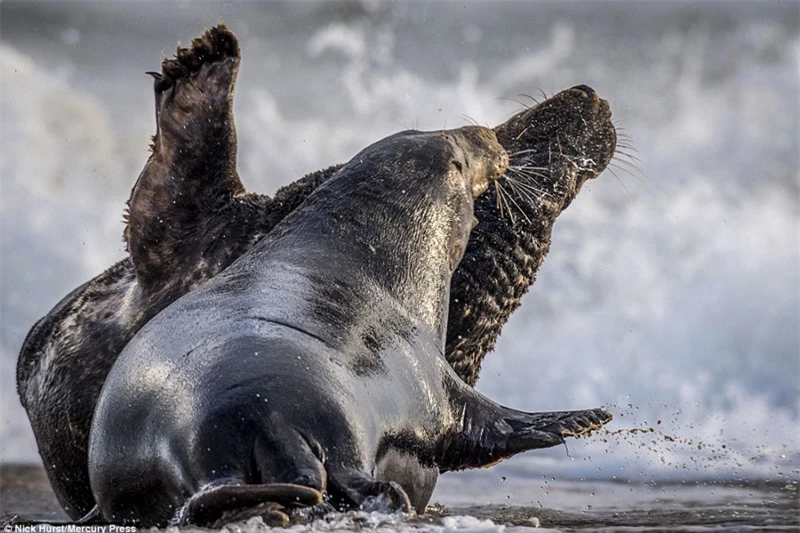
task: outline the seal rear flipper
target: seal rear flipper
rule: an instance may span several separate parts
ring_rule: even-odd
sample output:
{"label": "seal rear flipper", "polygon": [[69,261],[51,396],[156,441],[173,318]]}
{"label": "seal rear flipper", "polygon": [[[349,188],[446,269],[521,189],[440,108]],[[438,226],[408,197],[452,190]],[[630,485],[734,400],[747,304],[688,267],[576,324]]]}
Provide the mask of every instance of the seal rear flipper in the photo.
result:
{"label": "seal rear flipper", "polygon": [[[176,253],[187,240],[195,240],[209,231],[224,234],[225,229],[203,228],[203,221],[227,205],[234,196],[245,192],[236,172],[236,137],[233,114],[233,95],[240,59],[238,40],[228,28],[220,24],[192,41],[190,48],[178,48],[175,58],[163,60],[161,73],[150,73],[155,79],[157,132],[153,139],[152,152],[131,193],[124,236],[140,282],[145,288],[151,284],[164,285],[164,278],[186,266],[175,263]],[[231,213],[226,220],[237,219],[236,213]]]}
{"label": "seal rear flipper", "polygon": [[601,427],[612,419],[612,415],[601,408],[587,410],[531,413],[516,410],[499,405],[473,391],[465,389],[460,411],[461,417],[454,430],[444,438],[438,463],[442,472],[480,467],[487,467],[523,451],[555,446],[563,443],[565,438],[581,436]]}
{"label": "seal rear flipper", "polygon": [[311,507],[322,502],[322,492],[303,485],[277,483],[275,484],[247,485],[218,485],[194,494],[178,512],[170,523],[174,525],[182,525],[191,524],[218,529],[227,523],[246,519],[260,515],[268,525],[285,526],[288,522],[288,515],[284,512],[286,508]]}

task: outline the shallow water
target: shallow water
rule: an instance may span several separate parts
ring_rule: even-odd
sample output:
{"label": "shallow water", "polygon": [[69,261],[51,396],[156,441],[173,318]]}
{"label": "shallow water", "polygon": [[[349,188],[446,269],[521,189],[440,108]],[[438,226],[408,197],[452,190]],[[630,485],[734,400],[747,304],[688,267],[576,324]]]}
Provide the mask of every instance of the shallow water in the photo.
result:
{"label": "shallow water", "polygon": [[[309,523],[301,523],[291,526],[294,531],[429,531],[438,532],[460,530],[475,532],[512,531],[537,527],[543,530],[570,531],[681,531],[692,532],[715,531],[794,531],[800,527],[798,483],[794,482],[729,483],[709,482],[635,484],[626,482],[537,480],[497,476],[496,472],[485,470],[444,476],[440,481],[428,512],[421,516],[386,515],[360,512],[336,513]],[[46,521],[54,523],[66,520],[50,491],[42,469],[34,465],[4,465],[0,472],[0,499],[3,503],[0,522]],[[253,533],[268,529],[259,518],[225,527],[231,533]],[[196,528],[180,528],[185,532]]]}

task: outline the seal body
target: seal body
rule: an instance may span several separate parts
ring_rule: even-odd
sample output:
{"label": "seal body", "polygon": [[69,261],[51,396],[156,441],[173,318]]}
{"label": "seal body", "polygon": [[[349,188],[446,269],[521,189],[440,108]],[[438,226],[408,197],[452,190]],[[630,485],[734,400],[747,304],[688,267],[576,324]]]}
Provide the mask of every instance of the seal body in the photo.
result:
{"label": "seal body", "polygon": [[[164,524],[184,503],[185,496],[221,482],[252,484],[295,483],[343,494],[377,468],[378,453],[387,454],[394,436],[402,441],[404,454],[411,448],[420,468],[436,472],[437,441],[452,418],[444,379],[447,365],[442,356],[450,274],[462,256],[472,222],[472,199],[503,171],[508,158],[489,130],[470,128],[464,132],[402,133],[378,143],[359,154],[259,244],[211,282],[174,303],[155,318],[128,344],[106,380],[92,427],[89,462],[91,484],[103,516],[110,520],[129,520],[147,525]],[[423,508],[433,488],[431,476],[418,472],[429,483],[408,488],[408,497]],[[348,498],[358,505],[365,498]]]}
{"label": "seal body", "polygon": [[258,499],[218,497],[234,490],[252,494],[282,487],[301,487],[327,494],[341,505],[423,511],[440,470],[486,465],[526,449],[559,444],[564,437],[597,428],[611,417],[601,410],[554,414],[528,414],[502,408],[479,395],[457,377],[443,356],[450,278],[465,249],[473,222],[473,199],[504,171],[509,160],[489,129],[473,127],[447,132],[403,132],[379,142],[359,153],[258,244],[210,282],[173,303],[151,321],[128,344],[108,376],[97,406],[90,437],[89,468],[92,489],[104,519],[150,526],[185,521],[204,525]]}

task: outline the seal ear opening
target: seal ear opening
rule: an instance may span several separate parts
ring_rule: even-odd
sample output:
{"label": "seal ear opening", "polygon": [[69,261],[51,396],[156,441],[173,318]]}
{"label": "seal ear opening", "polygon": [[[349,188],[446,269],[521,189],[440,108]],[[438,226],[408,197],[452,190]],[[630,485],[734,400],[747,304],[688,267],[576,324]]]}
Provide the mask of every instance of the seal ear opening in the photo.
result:
{"label": "seal ear opening", "polygon": [[284,512],[286,508],[308,507],[321,503],[322,495],[320,491],[303,485],[275,483],[277,484],[245,485],[219,485],[201,491],[192,496],[178,512],[170,525],[185,525],[189,524],[217,529],[227,523],[260,516],[270,525],[286,526],[288,522],[288,515]]}

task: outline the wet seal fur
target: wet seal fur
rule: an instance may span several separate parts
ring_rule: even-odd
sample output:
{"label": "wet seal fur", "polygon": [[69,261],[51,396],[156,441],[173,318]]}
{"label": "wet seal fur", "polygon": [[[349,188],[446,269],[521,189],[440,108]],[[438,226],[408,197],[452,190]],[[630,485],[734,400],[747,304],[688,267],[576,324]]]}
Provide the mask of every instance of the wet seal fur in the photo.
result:
{"label": "wet seal fur", "polygon": [[601,426],[612,417],[601,409],[560,413],[524,413],[497,405],[467,386],[443,358],[451,275],[463,255],[473,224],[473,201],[508,167],[507,155],[491,130],[477,126],[442,132],[401,132],[362,150],[260,242],[212,280],[173,303],[151,320],[126,346],[108,376],[97,405],[90,437],[89,470],[92,489],[104,519],[150,527],[174,523],[215,524],[227,514],[268,503],[314,505],[326,494],[341,507],[423,513],[440,471],[486,466],[522,451],[552,446]]}
{"label": "wet seal fur", "polygon": [[[165,62],[155,81],[157,128],[152,153],[132,192],[125,235],[131,256],[71,292],[31,329],[22,347],[17,368],[18,392],[30,419],[48,477],[62,506],[74,520],[82,516],[96,504],[89,485],[87,456],[90,422],[104,380],[122,349],[147,322],[170,303],[214,277],[256,243],[341,167],[335,166],[309,175],[279,190],[273,198],[245,192],[235,170],[236,139],[232,110],[233,91],[239,64],[239,49],[234,35],[221,24]],[[506,175],[474,202],[478,225],[473,229],[464,258],[452,277],[445,357],[462,379],[474,386],[483,357],[492,349],[506,319],[517,308],[548,251],[553,223],[577,194],[585,181],[599,175],[614,155],[616,137],[608,104],[588,87],[580,86],[560,93],[519,113],[495,129],[496,137],[512,157]],[[514,210],[503,209],[501,199]]]}

